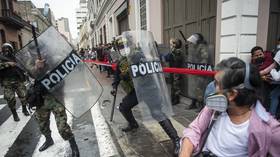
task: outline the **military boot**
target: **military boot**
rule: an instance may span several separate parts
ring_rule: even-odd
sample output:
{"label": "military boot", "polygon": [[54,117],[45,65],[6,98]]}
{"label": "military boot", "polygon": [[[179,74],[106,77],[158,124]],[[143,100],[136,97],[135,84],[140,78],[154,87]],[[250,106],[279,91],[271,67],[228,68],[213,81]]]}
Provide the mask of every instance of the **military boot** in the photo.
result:
{"label": "military boot", "polygon": [[122,131],[125,132],[129,132],[137,129],[139,126],[133,115],[132,111],[128,109],[124,109],[121,107],[120,106],[120,111],[125,119],[127,120],[128,124],[128,126],[124,128],[122,128]]}
{"label": "military boot", "polygon": [[159,122],[159,123],[163,129],[172,141],[173,145],[173,155],[174,157],[178,157],[178,156],[180,149],[180,139],[178,135],[176,130],[169,119],[166,119],[166,120]]}
{"label": "military boot", "polygon": [[20,120],[16,111],[16,109],[11,109],[11,111],[15,122],[16,120],[16,122],[20,121]]}
{"label": "military boot", "polygon": [[72,152],[72,157],[79,157],[80,156],[78,146],[77,145],[74,137],[72,137],[69,141]]}
{"label": "military boot", "polygon": [[27,108],[26,104],[25,106],[22,106],[22,111],[25,116],[29,116],[30,115],[27,109]]}
{"label": "military boot", "polygon": [[54,144],[54,142],[51,136],[52,135],[48,135],[46,136],[45,137],[45,142],[39,149],[40,153],[41,152],[45,150],[50,147],[50,146]]}

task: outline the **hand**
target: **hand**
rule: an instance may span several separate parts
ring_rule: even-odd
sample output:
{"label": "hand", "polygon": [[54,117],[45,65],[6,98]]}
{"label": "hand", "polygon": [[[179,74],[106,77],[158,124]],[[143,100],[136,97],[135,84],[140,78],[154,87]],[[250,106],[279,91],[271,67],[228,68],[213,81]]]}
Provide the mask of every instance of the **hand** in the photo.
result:
{"label": "hand", "polygon": [[114,89],[111,91],[111,95],[116,96],[116,89]]}
{"label": "hand", "polygon": [[267,75],[264,75],[260,78],[263,78],[261,79],[267,82],[271,82],[273,79],[271,75],[269,74],[265,74]]}
{"label": "hand", "polygon": [[40,69],[44,68],[45,64],[45,60],[43,59],[37,59],[35,63],[35,67],[38,69]]}
{"label": "hand", "polygon": [[7,64],[13,67],[16,66],[16,62],[7,62]]}

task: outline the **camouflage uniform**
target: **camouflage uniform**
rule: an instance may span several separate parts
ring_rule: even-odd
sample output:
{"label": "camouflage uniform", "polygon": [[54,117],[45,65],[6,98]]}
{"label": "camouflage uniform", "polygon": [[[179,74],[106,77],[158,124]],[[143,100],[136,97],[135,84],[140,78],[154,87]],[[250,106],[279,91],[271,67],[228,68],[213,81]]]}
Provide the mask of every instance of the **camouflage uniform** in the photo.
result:
{"label": "camouflage uniform", "polygon": [[1,76],[1,83],[4,89],[4,100],[5,98],[7,102],[9,107],[11,110],[15,110],[16,108],[16,102],[15,93],[17,93],[18,97],[20,100],[23,107],[25,107],[27,106],[26,95],[26,88],[24,84],[24,80],[25,82],[23,71],[16,67],[13,67],[8,64],[4,61],[1,61],[0,59],[0,72],[2,73]]}
{"label": "camouflage uniform", "polygon": [[50,116],[51,112],[54,114],[56,122],[57,127],[59,132],[61,136],[64,140],[68,140],[72,138],[73,136],[73,134],[70,127],[67,123],[67,117],[65,109],[66,108],[51,95],[48,94],[42,97],[44,97],[44,105],[37,109],[36,114],[36,118],[38,122],[40,129],[41,133],[45,136],[51,135],[51,131],[49,126],[50,124]]}
{"label": "camouflage uniform", "polygon": [[[174,105],[178,103],[179,103],[180,99],[179,101],[180,96],[179,96],[181,92],[180,85],[180,81],[182,77],[180,74],[171,74],[171,92],[172,104]],[[169,59],[170,67],[178,68],[182,68],[183,64],[183,58],[182,51],[179,49],[173,49]]]}

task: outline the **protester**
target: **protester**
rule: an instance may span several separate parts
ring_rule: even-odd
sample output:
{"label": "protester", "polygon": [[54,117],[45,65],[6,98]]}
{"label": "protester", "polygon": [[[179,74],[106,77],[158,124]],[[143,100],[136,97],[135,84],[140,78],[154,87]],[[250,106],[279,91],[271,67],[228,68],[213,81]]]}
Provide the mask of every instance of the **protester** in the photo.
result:
{"label": "protester", "polygon": [[[278,72],[276,69],[272,69],[270,73],[272,77],[273,81],[277,81],[272,83],[276,83],[272,85],[276,87],[271,91],[270,96],[271,100],[271,104],[269,110],[272,115],[276,117],[277,115],[277,110],[279,106],[280,90],[280,69]],[[278,68],[280,64],[280,63],[280,51],[277,53],[276,54],[274,58],[275,63],[276,61]],[[279,118],[278,116],[277,118]]]}
{"label": "protester", "polygon": [[[272,64],[273,64],[272,53],[268,51],[263,51],[262,47],[256,46],[251,49],[251,63],[255,65],[258,68],[259,72],[260,72],[268,67]],[[270,93],[274,87],[276,85],[272,85],[271,82],[271,78],[269,73],[261,75],[262,81],[262,87],[260,91],[259,89],[259,93],[262,99],[264,105],[266,105],[267,106],[263,106],[268,110],[269,109],[270,99]]]}
{"label": "protester", "polygon": [[[201,152],[207,156],[243,156],[265,156],[269,155],[276,156],[280,154],[278,147],[280,144],[280,123],[273,118],[270,114],[266,112],[258,98],[256,91],[260,88],[261,79],[258,70],[255,66],[248,64],[237,58],[230,58],[219,63],[226,65],[224,68],[215,75],[215,82],[217,93],[211,97],[206,98],[212,101],[220,101],[215,104],[221,107],[227,107],[226,111],[218,114],[214,123],[212,129],[206,130],[213,119],[214,110],[207,106],[203,109],[192,123],[184,131],[184,135],[182,139],[182,143],[180,157],[188,157],[193,154],[197,154]],[[209,135],[205,140],[205,136],[209,130]],[[206,99],[206,104],[208,103]],[[204,143],[206,144],[202,147]]]}

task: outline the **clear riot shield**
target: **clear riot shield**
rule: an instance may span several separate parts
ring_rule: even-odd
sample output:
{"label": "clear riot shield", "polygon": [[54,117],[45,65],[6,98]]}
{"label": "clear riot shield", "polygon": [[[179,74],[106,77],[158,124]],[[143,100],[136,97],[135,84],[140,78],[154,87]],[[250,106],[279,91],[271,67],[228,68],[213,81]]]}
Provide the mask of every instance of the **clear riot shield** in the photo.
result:
{"label": "clear riot shield", "polygon": [[154,119],[158,121],[166,120],[165,119],[173,114],[172,109],[169,92],[166,84],[159,57],[152,33],[147,31],[129,31],[122,34],[122,38],[124,46],[127,56],[130,67],[130,74],[131,74],[138,101],[140,103],[139,107],[141,108],[143,120],[147,120]]}
{"label": "clear riot shield", "polygon": [[[199,43],[201,44],[193,45],[195,44],[190,44],[188,49],[187,52],[187,62],[185,62],[185,66],[186,68],[199,70],[212,71],[214,70],[214,47],[205,43]],[[194,99],[200,102],[203,102],[204,92],[207,86],[213,79],[212,77],[201,76],[193,75],[187,75],[187,83],[188,85],[187,94],[189,98]]]}
{"label": "clear riot shield", "polygon": [[65,105],[66,109],[76,117],[79,117],[89,110],[97,101],[101,95],[103,90],[102,87],[85,63],[83,63],[75,51],[70,45],[60,34],[54,27],[49,27],[46,31],[41,34],[37,39],[42,58],[46,61],[43,68],[35,68],[35,62],[37,58],[37,48],[35,45],[34,40],[28,44],[16,54],[16,60],[25,68],[27,72],[43,86],[46,90],[60,101],[61,103]]}

